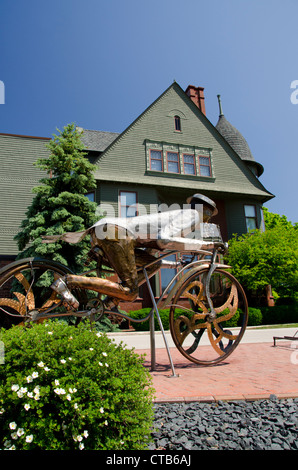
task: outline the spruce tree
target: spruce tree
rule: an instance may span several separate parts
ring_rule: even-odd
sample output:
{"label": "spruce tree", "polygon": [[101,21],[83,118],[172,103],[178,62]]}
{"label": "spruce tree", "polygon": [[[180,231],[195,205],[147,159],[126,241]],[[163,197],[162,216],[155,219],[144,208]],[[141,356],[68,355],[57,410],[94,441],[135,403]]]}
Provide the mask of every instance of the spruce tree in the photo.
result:
{"label": "spruce tree", "polygon": [[35,256],[58,261],[66,265],[75,272],[80,272],[84,269],[83,264],[90,246],[89,236],[78,244],[71,245],[62,241],[46,244],[42,242],[42,236],[62,234],[66,232],[75,232],[84,230],[92,225],[96,220],[95,214],[96,203],[92,202],[86,197],[87,193],[95,190],[96,182],[93,174],[95,167],[86,157],[80,134],[74,124],[68,124],[58,135],[54,135],[47,147],[50,151],[49,157],[45,159],[39,159],[34,163],[37,167],[46,172],[47,176],[40,180],[41,184],[33,189],[35,196],[26,213],[26,217],[21,224],[20,232],[15,236],[20,252],[17,259]]}

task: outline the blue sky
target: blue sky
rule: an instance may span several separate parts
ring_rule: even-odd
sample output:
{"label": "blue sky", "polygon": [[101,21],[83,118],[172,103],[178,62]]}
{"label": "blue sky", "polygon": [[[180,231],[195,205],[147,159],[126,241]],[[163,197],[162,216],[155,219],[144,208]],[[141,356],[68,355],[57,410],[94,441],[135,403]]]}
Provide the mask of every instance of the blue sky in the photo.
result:
{"label": "blue sky", "polygon": [[121,132],[175,80],[184,90],[190,84],[204,87],[207,117],[215,125],[218,119],[217,94],[221,94],[225,117],[246,137],[255,159],[266,168],[260,182],[277,197],[265,205],[273,212],[286,215],[291,222],[298,222],[297,205],[298,140],[297,136],[298,104],[291,103],[291,83],[298,78],[297,48],[298,42],[298,4],[297,0],[127,0],[0,0],[0,80],[5,84],[5,104],[0,104],[0,132],[49,137],[71,121],[87,129]]}

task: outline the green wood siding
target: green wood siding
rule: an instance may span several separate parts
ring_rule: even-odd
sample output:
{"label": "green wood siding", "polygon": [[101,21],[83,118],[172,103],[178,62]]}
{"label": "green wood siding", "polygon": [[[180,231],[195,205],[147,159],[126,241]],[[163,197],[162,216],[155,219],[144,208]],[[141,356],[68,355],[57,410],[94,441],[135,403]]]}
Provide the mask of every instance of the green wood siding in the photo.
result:
{"label": "green wood siding", "polygon": [[33,197],[32,188],[37,185],[39,181],[44,174],[32,164],[39,158],[48,156],[48,150],[44,147],[48,139],[39,139],[24,137],[0,135],[0,166],[1,170],[0,181],[0,198],[1,202],[0,223],[0,255],[16,255],[18,252],[17,246],[13,238],[18,233],[20,225],[25,216],[26,209],[31,204]]}

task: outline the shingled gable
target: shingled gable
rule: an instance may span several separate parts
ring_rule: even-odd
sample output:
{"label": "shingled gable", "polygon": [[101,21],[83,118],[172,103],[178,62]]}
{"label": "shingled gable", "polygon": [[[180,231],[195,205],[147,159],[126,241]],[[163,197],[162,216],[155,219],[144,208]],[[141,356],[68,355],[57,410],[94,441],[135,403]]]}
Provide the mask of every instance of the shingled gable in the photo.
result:
{"label": "shingled gable", "polygon": [[[119,135],[114,133],[109,144],[98,157],[95,162],[98,166],[95,176],[98,181],[168,187],[174,187],[184,189],[205,191],[215,193],[226,193],[242,195],[250,195],[264,202],[274,197],[265,188],[223,136],[175,81],[134,121]],[[161,172],[153,172],[148,169],[148,156],[145,151],[151,142],[165,146],[192,147],[201,148],[210,151],[212,166],[212,177],[210,178]],[[182,123],[182,132],[174,132],[171,121],[175,113],[180,115]]]}

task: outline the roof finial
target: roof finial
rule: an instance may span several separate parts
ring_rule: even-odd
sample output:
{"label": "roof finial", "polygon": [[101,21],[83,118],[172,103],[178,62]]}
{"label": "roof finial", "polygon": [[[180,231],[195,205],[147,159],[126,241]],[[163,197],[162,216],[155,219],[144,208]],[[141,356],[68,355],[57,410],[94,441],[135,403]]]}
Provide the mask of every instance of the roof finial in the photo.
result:
{"label": "roof finial", "polygon": [[222,116],[224,115],[223,113],[221,101],[221,96],[219,95],[217,95],[219,106],[219,110],[220,114],[218,115]]}

